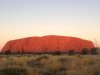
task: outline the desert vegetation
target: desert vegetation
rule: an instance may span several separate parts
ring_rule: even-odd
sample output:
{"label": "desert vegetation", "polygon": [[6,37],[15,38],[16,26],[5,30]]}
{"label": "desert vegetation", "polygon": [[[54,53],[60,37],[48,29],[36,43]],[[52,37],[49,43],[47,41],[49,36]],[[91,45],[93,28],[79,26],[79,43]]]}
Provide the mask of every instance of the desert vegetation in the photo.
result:
{"label": "desert vegetation", "polygon": [[28,73],[26,69],[22,68],[9,67],[5,68],[4,68],[0,70],[0,75],[28,75]]}
{"label": "desert vegetation", "polygon": [[90,50],[89,50],[85,48],[80,52],[81,53],[76,52],[73,50],[69,50],[69,52],[63,53],[62,53],[58,51],[54,53],[38,53],[40,54],[36,53],[12,53],[9,51],[8,51],[5,53],[1,53],[0,56],[0,75],[100,75],[100,56],[98,52],[99,48],[94,48]]}
{"label": "desert vegetation", "polygon": [[44,54],[52,54],[56,55],[67,54],[72,55],[76,54],[87,55],[87,54],[96,55],[100,54],[100,48],[98,47],[97,47],[90,49],[90,50],[86,48],[83,48],[82,51],[81,49],[79,53],[77,50],[72,50],[74,49],[70,50],[66,50],[62,52],[61,51],[49,52],[32,52],[34,53],[30,52],[11,52],[11,50],[7,50],[6,52],[1,52],[0,54],[3,55],[14,55],[21,54],[19,55],[28,54],[27,56],[31,57],[30,56],[30,54],[35,54],[39,55]]}

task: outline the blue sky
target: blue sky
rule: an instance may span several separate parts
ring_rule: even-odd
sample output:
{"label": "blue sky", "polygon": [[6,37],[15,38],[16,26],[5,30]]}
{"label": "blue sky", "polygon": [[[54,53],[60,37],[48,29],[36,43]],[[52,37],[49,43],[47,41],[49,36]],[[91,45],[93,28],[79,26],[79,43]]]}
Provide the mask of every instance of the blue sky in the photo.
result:
{"label": "blue sky", "polygon": [[100,0],[0,0],[0,39],[0,48],[9,40],[26,37],[32,36],[36,36],[53,35],[61,35],[79,37],[85,39],[94,41],[95,37],[99,42],[100,40],[100,34],[99,36],[100,30]]}

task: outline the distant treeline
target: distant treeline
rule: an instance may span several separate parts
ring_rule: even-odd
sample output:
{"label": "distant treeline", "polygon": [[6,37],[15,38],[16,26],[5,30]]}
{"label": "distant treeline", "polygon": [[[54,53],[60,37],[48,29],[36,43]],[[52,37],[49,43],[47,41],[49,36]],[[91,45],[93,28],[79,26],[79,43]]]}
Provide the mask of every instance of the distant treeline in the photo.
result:
{"label": "distant treeline", "polygon": [[81,49],[79,53],[77,50],[69,50],[61,52],[62,51],[49,52],[11,52],[11,50],[7,50],[6,52],[1,52],[0,54],[2,55],[6,54],[4,55],[17,54],[54,54],[58,55],[63,54],[67,54],[72,55],[77,54],[88,55],[86,54],[96,55],[100,54],[100,48],[95,47],[95,48],[90,49],[90,50],[86,48],[83,48],[82,51]]}

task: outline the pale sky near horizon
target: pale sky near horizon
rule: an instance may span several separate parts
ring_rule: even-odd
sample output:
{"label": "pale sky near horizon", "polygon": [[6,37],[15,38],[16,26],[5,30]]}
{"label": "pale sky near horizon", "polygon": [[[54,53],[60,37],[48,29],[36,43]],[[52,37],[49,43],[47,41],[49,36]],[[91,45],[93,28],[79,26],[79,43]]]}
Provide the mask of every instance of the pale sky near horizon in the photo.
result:
{"label": "pale sky near horizon", "polygon": [[100,42],[100,0],[0,0],[0,49],[2,48],[7,41],[15,39],[27,37],[34,36],[54,35],[58,35],[69,36],[77,37],[89,40],[92,40],[94,43],[94,39],[97,39],[98,42]]}

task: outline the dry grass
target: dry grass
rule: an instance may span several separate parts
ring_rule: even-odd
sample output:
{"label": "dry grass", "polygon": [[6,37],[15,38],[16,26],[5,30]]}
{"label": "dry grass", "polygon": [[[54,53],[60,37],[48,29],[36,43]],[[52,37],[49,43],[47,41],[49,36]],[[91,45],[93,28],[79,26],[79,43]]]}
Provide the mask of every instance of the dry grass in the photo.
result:
{"label": "dry grass", "polygon": [[[20,70],[20,71],[17,72],[19,72],[18,75],[23,75],[23,74],[25,75],[25,73],[21,72],[21,70],[20,69],[24,69],[26,73],[26,69],[27,70],[27,74],[30,75],[100,75],[100,55],[80,55],[68,56],[67,54],[59,55],[53,55],[51,54],[47,55],[49,54],[38,55],[32,54],[34,55],[30,54],[26,55],[22,54],[24,55],[0,55],[0,70],[1,70],[0,72],[2,71],[2,70],[4,71],[2,73],[4,75],[8,75],[10,74],[6,74],[11,72],[10,71],[12,72],[10,73],[13,73],[12,70],[8,70],[10,69],[8,68],[13,69],[13,67],[16,71],[16,69],[19,70]],[[6,72],[7,73],[3,73],[4,72]],[[17,75],[17,73],[15,74]],[[0,75],[2,74],[0,73],[1,74]]]}

